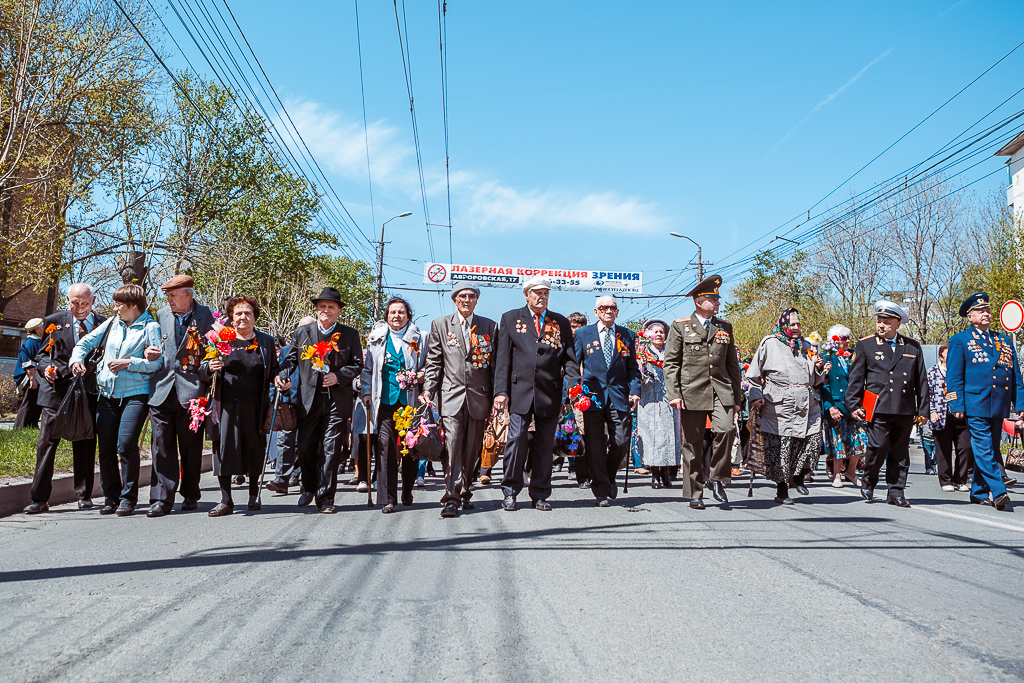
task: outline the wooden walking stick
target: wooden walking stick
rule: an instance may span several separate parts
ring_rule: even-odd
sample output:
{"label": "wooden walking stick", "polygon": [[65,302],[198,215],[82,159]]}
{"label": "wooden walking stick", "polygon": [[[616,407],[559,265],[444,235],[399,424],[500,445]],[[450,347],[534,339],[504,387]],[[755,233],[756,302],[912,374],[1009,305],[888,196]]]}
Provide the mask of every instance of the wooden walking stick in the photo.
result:
{"label": "wooden walking stick", "polygon": [[373,507],[373,493],[371,485],[371,474],[372,470],[371,455],[370,424],[370,419],[369,412],[364,403],[366,446],[366,467],[364,473],[366,477],[368,498],[367,503],[368,507]]}

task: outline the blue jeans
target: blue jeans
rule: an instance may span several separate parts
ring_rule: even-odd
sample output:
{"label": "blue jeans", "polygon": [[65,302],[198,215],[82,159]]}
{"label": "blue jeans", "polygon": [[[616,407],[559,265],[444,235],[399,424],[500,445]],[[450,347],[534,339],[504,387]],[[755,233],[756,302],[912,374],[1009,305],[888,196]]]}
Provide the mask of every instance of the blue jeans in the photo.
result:
{"label": "blue jeans", "polygon": [[936,466],[936,461],[934,456],[935,446],[935,442],[930,439],[921,438],[921,446],[924,452],[924,466],[926,470],[934,469]]}
{"label": "blue jeans", "polygon": [[125,501],[134,506],[138,501],[140,461],[139,438],[149,410],[149,395],[137,395],[117,399],[98,397],[96,425],[101,485],[106,504],[118,504],[118,500]]}
{"label": "blue jeans", "polygon": [[418,465],[418,478],[425,478],[427,471],[427,460],[421,458]]}
{"label": "blue jeans", "polygon": [[967,421],[971,437],[971,443],[975,464],[972,487],[970,495],[973,500],[986,499],[990,492],[993,499],[1007,492],[1002,479],[1002,471],[996,454],[1000,450],[1002,430],[1002,418],[972,417],[968,416]]}

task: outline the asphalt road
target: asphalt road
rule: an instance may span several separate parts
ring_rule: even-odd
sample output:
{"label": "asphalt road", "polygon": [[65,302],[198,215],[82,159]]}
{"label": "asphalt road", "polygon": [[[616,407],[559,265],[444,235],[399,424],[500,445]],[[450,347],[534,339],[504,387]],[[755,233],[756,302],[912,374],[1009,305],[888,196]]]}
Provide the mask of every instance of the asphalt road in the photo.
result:
{"label": "asphalt road", "polygon": [[574,488],[563,473],[555,475],[554,512],[501,511],[498,488],[480,490],[477,509],[452,520],[439,519],[439,478],[417,492],[415,505],[389,517],[366,509],[364,496],[345,486],[334,517],[295,507],[296,496],[264,496],[263,511],[210,520],[205,513],[215,502],[214,479],[206,477],[200,511],[147,520],[143,507],[131,518],[104,517],[66,505],[47,515],[0,520],[0,677],[4,680],[328,680],[637,680],[778,681],[811,680],[1024,680],[1024,501],[1014,514],[966,504],[966,494],[942,494],[934,477],[911,474],[910,510],[862,502],[854,489],[833,490],[820,480],[791,508],[772,503],[773,488],[762,481],[748,499],[745,485],[733,484],[729,509],[688,510],[678,487],[654,492],[645,480],[608,509],[595,508],[589,492]]}

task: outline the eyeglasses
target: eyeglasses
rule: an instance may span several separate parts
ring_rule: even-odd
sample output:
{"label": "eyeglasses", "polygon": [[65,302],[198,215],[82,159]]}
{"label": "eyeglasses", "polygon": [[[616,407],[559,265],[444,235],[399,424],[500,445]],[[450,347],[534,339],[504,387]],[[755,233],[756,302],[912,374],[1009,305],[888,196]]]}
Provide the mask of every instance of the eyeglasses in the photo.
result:
{"label": "eyeglasses", "polygon": [[476,294],[458,294],[456,297],[457,300],[470,301],[475,300],[478,298]]}
{"label": "eyeglasses", "polygon": [[615,306],[611,306],[603,305],[604,306],[599,306],[597,307],[599,311],[617,311],[619,307]]}

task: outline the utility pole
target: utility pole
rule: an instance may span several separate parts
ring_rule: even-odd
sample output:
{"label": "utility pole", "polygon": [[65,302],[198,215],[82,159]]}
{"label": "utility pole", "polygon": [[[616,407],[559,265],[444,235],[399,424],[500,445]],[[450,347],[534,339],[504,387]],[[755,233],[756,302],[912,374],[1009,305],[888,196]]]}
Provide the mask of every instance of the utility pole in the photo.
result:
{"label": "utility pole", "polygon": [[407,211],[392,217],[382,224],[380,240],[378,244],[378,249],[377,272],[375,285],[375,293],[372,317],[374,321],[380,320],[382,313],[381,309],[383,304],[383,264],[385,240],[384,241],[385,227],[389,221],[399,218],[411,216],[412,212]]}
{"label": "utility pole", "polygon": [[697,261],[696,265],[698,270],[698,283],[704,280],[703,267],[705,265],[714,265],[710,262],[706,263],[702,261],[702,250],[700,245],[690,238],[675,232],[670,232],[671,236],[684,239],[689,241],[697,247]]}

